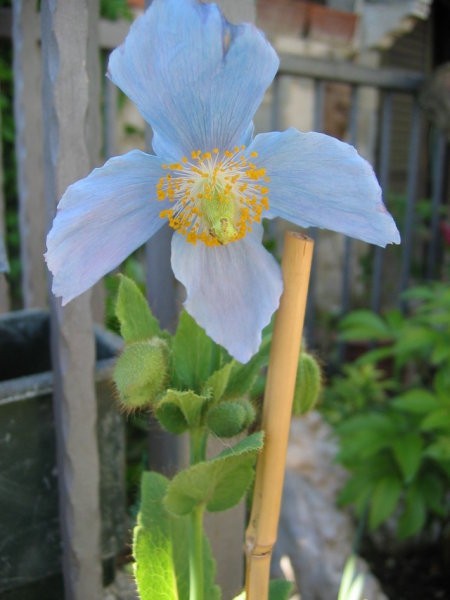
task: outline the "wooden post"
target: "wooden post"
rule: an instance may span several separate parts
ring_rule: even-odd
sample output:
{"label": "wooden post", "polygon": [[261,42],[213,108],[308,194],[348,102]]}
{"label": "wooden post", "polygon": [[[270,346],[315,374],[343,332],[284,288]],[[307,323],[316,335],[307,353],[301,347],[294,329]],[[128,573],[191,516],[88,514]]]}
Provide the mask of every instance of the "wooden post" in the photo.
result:
{"label": "wooden post", "polygon": [[280,510],[293,398],[302,335],[314,243],[310,238],[294,232],[286,233],[282,265],[284,284],[284,290],[276,317],[272,340],[262,419],[262,428],[265,433],[264,448],[258,460],[254,494],[250,520],[246,535],[247,566],[246,571],[246,600],[267,600],[272,550],[276,540]]}
{"label": "wooden post", "polygon": [[42,125],[41,81],[41,53],[39,41],[39,16],[36,3],[28,0],[15,0],[13,5],[14,83],[14,110],[16,133],[15,144],[16,148],[19,204],[19,216],[23,302],[25,308],[42,308],[47,306],[47,274],[43,257],[45,249],[45,234],[47,226],[46,208],[44,194],[44,181],[42,147],[43,130]]}
{"label": "wooden post", "polygon": [[[59,300],[51,301],[52,355],[55,378],[54,403],[56,433],[61,531],[63,546],[63,565],[66,600],[99,600],[102,596],[99,493],[99,462],[96,426],[97,417],[94,384],[95,355],[89,292],[62,309]],[[91,164],[87,143],[88,108],[89,100],[88,52],[89,20],[98,18],[94,4],[87,0],[44,0],[42,4],[43,98],[45,130],[44,146],[45,166],[45,184],[49,222],[53,219],[56,204],[68,185],[89,172]]]}

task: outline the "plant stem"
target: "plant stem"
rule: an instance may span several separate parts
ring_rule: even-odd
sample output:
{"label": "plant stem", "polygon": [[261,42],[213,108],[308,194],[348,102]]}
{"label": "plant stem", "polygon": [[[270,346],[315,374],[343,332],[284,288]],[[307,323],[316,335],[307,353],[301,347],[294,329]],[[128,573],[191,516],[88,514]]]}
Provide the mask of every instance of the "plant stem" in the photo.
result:
{"label": "plant stem", "polygon": [[190,433],[190,464],[192,465],[205,460],[206,456],[206,450],[207,434],[203,428],[199,429],[193,430]]}
{"label": "plant stem", "polygon": [[190,545],[189,552],[190,578],[190,591],[189,600],[204,600],[204,583],[203,560],[203,519],[204,507],[200,505],[190,516],[190,530],[189,541]]}
{"label": "plant stem", "polygon": [[[204,600],[204,581],[203,548],[203,522],[204,506],[200,506],[190,515],[189,534],[189,560],[190,582],[190,589],[189,600]],[[202,428],[190,431],[190,464],[193,465],[206,459],[206,452],[207,432]]]}

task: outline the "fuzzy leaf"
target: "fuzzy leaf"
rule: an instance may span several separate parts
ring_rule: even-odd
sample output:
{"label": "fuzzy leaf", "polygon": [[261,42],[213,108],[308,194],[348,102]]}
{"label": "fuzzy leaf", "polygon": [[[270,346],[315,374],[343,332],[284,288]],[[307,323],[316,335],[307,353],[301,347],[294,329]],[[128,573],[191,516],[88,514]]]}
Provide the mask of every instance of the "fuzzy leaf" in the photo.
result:
{"label": "fuzzy leaf", "polygon": [[177,474],[169,485],[165,501],[166,508],[175,515],[187,515],[200,505],[205,505],[207,509],[213,512],[225,510],[237,504],[249,487],[253,478],[253,467],[258,454],[262,447],[262,433],[258,432],[246,438],[233,447],[226,450],[210,461],[200,462]]}
{"label": "fuzzy leaf", "polygon": [[180,412],[188,428],[194,428],[200,426],[205,405],[211,400],[208,397],[199,395],[191,391],[182,391],[170,389],[164,395],[158,405],[157,414],[158,418],[163,409],[169,406],[176,407]]}
{"label": "fuzzy leaf", "polygon": [[161,335],[161,331],[158,322],[151,312],[150,308],[147,301],[135,283],[131,279],[119,274],[120,279],[115,310],[115,312],[120,324],[120,331],[123,338],[128,343],[144,340]]}
{"label": "fuzzy leaf", "polygon": [[211,374],[219,368],[220,356],[220,348],[208,337],[206,333],[187,312],[183,311],[180,316],[178,327],[173,339],[172,352],[176,387],[192,390],[200,394],[205,383]]}
{"label": "fuzzy leaf", "polygon": [[217,402],[221,400],[227,387],[231,372],[234,366],[235,361],[231,360],[224,365],[224,366],[217,370],[212,373],[207,380],[204,386],[204,392],[210,392],[214,401]]}
{"label": "fuzzy leaf", "polygon": [[177,586],[172,553],[172,543],[170,518],[162,504],[162,500],[166,492],[168,480],[160,474],[154,473],[144,473],[141,485],[141,509],[134,532],[133,551],[135,562],[134,568],[137,585],[141,600],[178,600]]}
{"label": "fuzzy leaf", "polygon": [[227,387],[225,391],[225,397],[232,399],[241,397],[249,392],[253,386],[261,369],[268,364],[270,345],[270,337],[265,337],[257,354],[253,356],[251,360],[245,364],[234,362],[230,375]]}

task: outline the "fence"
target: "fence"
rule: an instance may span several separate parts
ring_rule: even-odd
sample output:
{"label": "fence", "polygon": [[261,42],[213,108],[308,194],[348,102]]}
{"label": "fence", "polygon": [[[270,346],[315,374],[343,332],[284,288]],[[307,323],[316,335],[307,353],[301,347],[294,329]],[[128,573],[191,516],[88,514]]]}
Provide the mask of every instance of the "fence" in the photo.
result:
{"label": "fence", "polygon": [[[12,39],[14,50],[14,101],[21,251],[23,304],[25,308],[44,307],[48,304],[47,276],[42,258],[45,233],[53,216],[57,201],[68,184],[85,175],[100,160],[118,152],[115,135],[117,92],[109,82],[102,83],[98,47],[104,53],[121,43],[129,24],[98,21],[98,2],[89,0],[66,1],[46,0],[41,3],[41,15],[36,14],[36,1],[15,0],[12,11],[0,8],[0,38]],[[55,411],[58,436],[58,464],[66,598],[96,598],[101,596],[100,556],[99,552],[98,457],[95,432],[96,421],[93,380],[92,314],[102,314],[97,308],[102,299],[101,291],[95,290],[61,309],[57,302],[51,300],[53,361],[56,378]],[[361,89],[372,88],[379,93],[380,101],[376,159],[376,167],[385,195],[389,200],[391,137],[394,99],[398,95],[408,96],[411,106],[409,151],[403,191],[397,185],[396,192],[404,198],[400,225],[403,241],[394,277],[396,298],[409,284],[417,234],[415,227],[424,130],[423,116],[418,104],[418,93],[424,77],[420,74],[388,69],[368,69],[350,63],[313,60],[297,56],[282,55],[280,70],[272,90],[272,125],[276,130],[281,125],[280,106],[281,87],[285,78],[312,79],[314,90],[314,130],[323,130],[324,102],[327,82],[343,82],[351,87],[348,139],[354,144],[357,140]],[[164,326],[175,321],[174,282],[169,263],[169,231],[165,229],[146,246],[146,272],[148,287],[152,306]],[[444,184],[446,143],[443,134],[437,133],[430,176],[431,194],[426,256],[421,265],[424,278],[436,277],[441,241],[439,231],[440,208],[444,200]],[[390,251],[375,250],[370,270],[370,304],[375,310],[380,308],[387,262],[392,272]],[[354,242],[346,238],[341,269],[339,314],[351,308],[352,273]],[[309,331],[312,336],[318,296],[318,276],[316,271],[312,283],[309,305]],[[0,272],[0,312],[5,312],[11,307],[6,280]],[[4,226],[4,208],[0,195],[0,228]],[[320,246],[320,233],[314,232]]]}

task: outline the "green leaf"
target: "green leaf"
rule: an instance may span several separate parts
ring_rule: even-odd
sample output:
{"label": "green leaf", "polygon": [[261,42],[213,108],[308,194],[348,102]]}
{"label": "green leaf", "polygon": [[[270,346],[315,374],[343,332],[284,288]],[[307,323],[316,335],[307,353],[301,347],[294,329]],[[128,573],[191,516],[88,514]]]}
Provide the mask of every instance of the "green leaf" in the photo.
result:
{"label": "green leaf", "polygon": [[348,341],[381,340],[391,339],[392,335],[390,330],[383,319],[379,315],[368,310],[355,310],[343,318],[340,324],[340,335],[341,339]]}
{"label": "green leaf", "polygon": [[262,433],[258,432],[246,438],[233,447],[227,449],[212,460],[198,463],[177,474],[170,484],[165,499],[165,507],[175,515],[187,515],[199,506],[204,505],[212,512],[225,510],[237,504],[249,487],[253,479],[253,469],[257,456],[263,445],[263,438]]}
{"label": "green leaf", "polygon": [[421,356],[428,351],[433,342],[434,333],[430,328],[414,325],[407,325],[401,333],[395,345],[395,348],[397,355],[405,355],[402,357],[408,359],[412,356],[416,355]]}
{"label": "green leaf", "polygon": [[[172,535],[173,543],[173,554],[178,587],[178,600],[189,600],[190,596],[189,553],[189,517],[173,517],[171,514]],[[213,557],[209,541],[206,536],[203,536],[203,559],[204,581],[204,598],[210,600],[221,600],[221,594],[220,588],[215,584],[216,572],[216,563]]]}
{"label": "green leaf", "polygon": [[[289,599],[293,589],[293,584],[289,581],[279,579],[275,580],[271,580],[269,583],[269,589],[268,600],[287,600]],[[246,600],[246,592],[244,591],[237,596],[232,600]]]}
{"label": "green leaf", "polygon": [[423,441],[420,435],[409,433],[399,438],[392,443],[393,453],[402,473],[405,483],[411,482],[421,465],[423,453]]}
{"label": "green leaf", "polygon": [[450,461],[450,436],[441,436],[434,442],[427,447],[424,453],[427,456],[439,462],[445,462]]}
{"label": "green leaf", "polygon": [[269,600],[288,600],[292,592],[293,588],[292,582],[285,580],[279,579],[269,581]]}
{"label": "green leaf", "polygon": [[138,521],[134,531],[133,551],[135,562],[134,568],[137,585],[141,600],[178,600],[178,595],[174,564],[172,554],[172,542],[170,520],[169,516],[163,506],[162,501],[166,493],[168,481],[162,475],[155,473],[143,473],[141,488],[141,510],[138,516]]}
{"label": "green leaf", "polygon": [[446,515],[445,497],[446,491],[443,481],[440,477],[432,473],[424,473],[422,477],[417,481],[417,485],[424,499],[425,504],[434,512],[441,517],[445,517]]}
{"label": "green leaf", "polygon": [[119,274],[120,280],[116,303],[115,312],[120,324],[120,331],[123,338],[128,343],[144,340],[161,335],[161,330],[157,320],[152,314],[147,301],[135,283],[131,279]]}
{"label": "green leaf", "polygon": [[156,415],[161,422],[163,426],[174,433],[180,433],[188,428],[192,429],[200,426],[202,422],[202,417],[205,405],[211,401],[208,397],[199,395],[191,391],[183,391],[168,389],[158,404]]}
{"label": "green leaf", "polygon": [[177,330],[173,338],[172,353],[176,387],[192,390],[200,394],[205,384],[211,374],[219,368],[220,354],[220,348],[208,337],[206,333],[187,312],[183,311],[181,314]]}
{"label": "green leaf", "polygon": [[338,599],[336,600],[360,600],[362,591],[364,586],[364,577],[362,573],[358,574],[357,572],[356,555],[351,555],[347,560],[344,569],[339,590]]}
{"label": "green leaf", "polygon": [[423,528],[426,520],[426,508],[423,495],[417,487],[411,487],[406,496],[404,510],[399,520],[397,532],[400,538],[404,539],[417,533]]}
{"label": "green leaf", "polygon": [[450,408],[445,407],[434,411],[425,417],[420,426],[423,431],[444,430],[449,430],[450,426]]}
{"label": "green leaf", "polygon": [[239,363],[235,361],[233,364],[228,383],[224,396],[231,399],[238,398],[250,392],[254,385],[260,371],[264,367],[268,364],[271,338],[266,336],[263,340],[258,353],[253,356],[251,360],[244,364]]}
{"label": "green leaf", "polygon": [[396,408],[415,414],[425,414],[435,409],[440,405],[434,394],[423,388],[415,388],[417,389],[412,389],[397,397],[392,401],[392,405]]}
{"label": "green leaf", "polygon": [[388,477],[385,477],[378,482],[374,489],[370,504],[369,521],[369,526],[371,530],[375,529],[391,515],[398,503],[402,490],[402,486],[400,480],[392,476]]}
{"label": "green leaf", "polygon": [[217,402],[221,400],[224,394],[228,384],[231,372],[235,364],[235,360],[231,360],[222,367],[211,374],[204,385],[204,390],[207,394],[210,392],[214,401]]}

